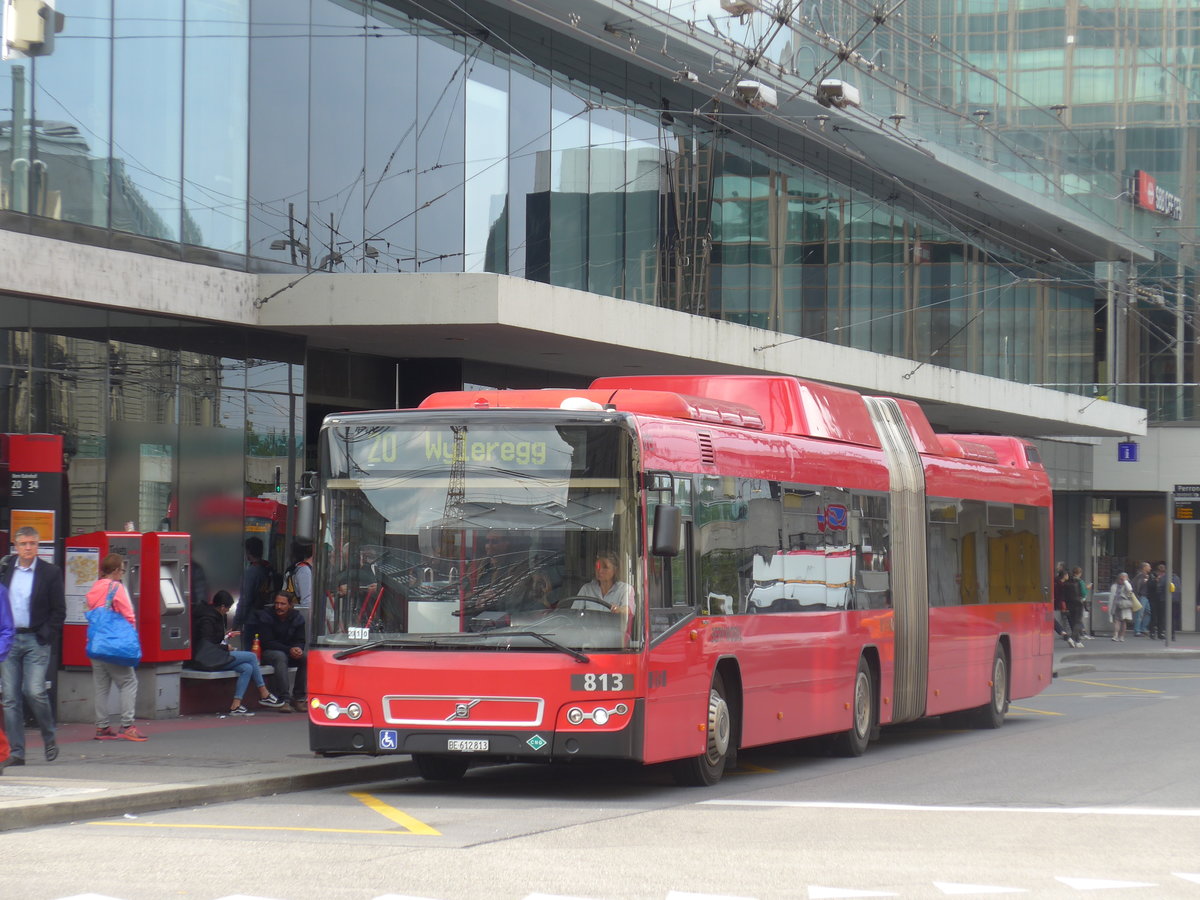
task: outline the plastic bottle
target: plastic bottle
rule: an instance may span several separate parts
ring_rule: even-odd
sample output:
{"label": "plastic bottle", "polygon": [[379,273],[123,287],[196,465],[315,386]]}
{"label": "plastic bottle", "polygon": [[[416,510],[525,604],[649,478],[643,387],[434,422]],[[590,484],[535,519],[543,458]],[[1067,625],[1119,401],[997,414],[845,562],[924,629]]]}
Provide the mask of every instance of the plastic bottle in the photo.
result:
{"label": "plastic bottle", "polygon": [[260,663],[262,656],[259,636],[256,632],[251,648],[251,651]]}

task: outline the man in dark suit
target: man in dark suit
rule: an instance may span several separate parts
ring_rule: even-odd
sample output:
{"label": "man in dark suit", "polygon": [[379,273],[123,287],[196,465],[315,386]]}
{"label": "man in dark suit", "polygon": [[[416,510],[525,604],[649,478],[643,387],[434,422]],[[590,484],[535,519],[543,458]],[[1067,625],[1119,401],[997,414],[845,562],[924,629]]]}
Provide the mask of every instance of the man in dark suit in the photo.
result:
{"label": "man in dark suit", "polygon": [[4,727],[11,747],[9,756],[0,762],[0,768],[25,765],[25,743],[22,698],[28,703],[36,719],[43,738],[45,759],[52,762],[58,756],[54,716],[46,687],[47,673],[53,649],[58,644],[65,619],[65,597],[63,575],[57,567],[38,558],[39,535],[36,529],[25,525],[15,533],[16,559],[0,579],[7,589],[13,615],[15,634],[10,652],[0,667],[3,684]]}

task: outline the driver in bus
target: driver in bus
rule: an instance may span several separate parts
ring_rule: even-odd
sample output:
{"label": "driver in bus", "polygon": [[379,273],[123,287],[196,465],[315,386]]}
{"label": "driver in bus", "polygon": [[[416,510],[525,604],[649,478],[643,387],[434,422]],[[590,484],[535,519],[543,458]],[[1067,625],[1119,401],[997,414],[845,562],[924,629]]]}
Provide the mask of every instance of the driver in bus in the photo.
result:
{"label": "driver in bus", "polygon": [[577,597],[598,599],[614,613],[628,616],[632,609],[632,601],[633,593],[630,585],[617,579],[619,565],[617,554],[610,552],[601,552],[595,559],[595,578],[580,588]]}

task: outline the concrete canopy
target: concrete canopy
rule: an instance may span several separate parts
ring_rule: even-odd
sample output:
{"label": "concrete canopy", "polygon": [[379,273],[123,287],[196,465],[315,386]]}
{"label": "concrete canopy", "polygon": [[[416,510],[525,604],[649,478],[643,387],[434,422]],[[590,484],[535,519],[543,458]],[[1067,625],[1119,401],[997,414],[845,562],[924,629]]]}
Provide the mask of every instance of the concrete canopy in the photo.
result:
{"label": "concrete canopy", "polygon": [[602,375],[674,373],[787,374],[846,386],[860,391],[916,399],[939,430],[1036,436],[1120,436],[1146,433],[1145,410],[803,338],[791,338],[770,331],[501,275],[481,274],[314,274],[299,280],[286,276],[259,276],[260,297],[272,297],[259,308],[258,325],[306,336],[310,346],[410,359],[455,357],[562,373],[572,383]]}

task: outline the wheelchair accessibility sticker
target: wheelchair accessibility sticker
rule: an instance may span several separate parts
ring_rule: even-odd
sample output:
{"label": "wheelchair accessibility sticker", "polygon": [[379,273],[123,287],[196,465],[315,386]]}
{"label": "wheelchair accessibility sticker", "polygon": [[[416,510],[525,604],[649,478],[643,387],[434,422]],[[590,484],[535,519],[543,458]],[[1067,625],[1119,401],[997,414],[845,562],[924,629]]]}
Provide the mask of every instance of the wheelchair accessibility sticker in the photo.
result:
{"label": "wheelchair accessibility sticker", "polygon": [[395,750],[398,746],[398,731],[387,729],[379,731],[379,748],[382,750]]}

